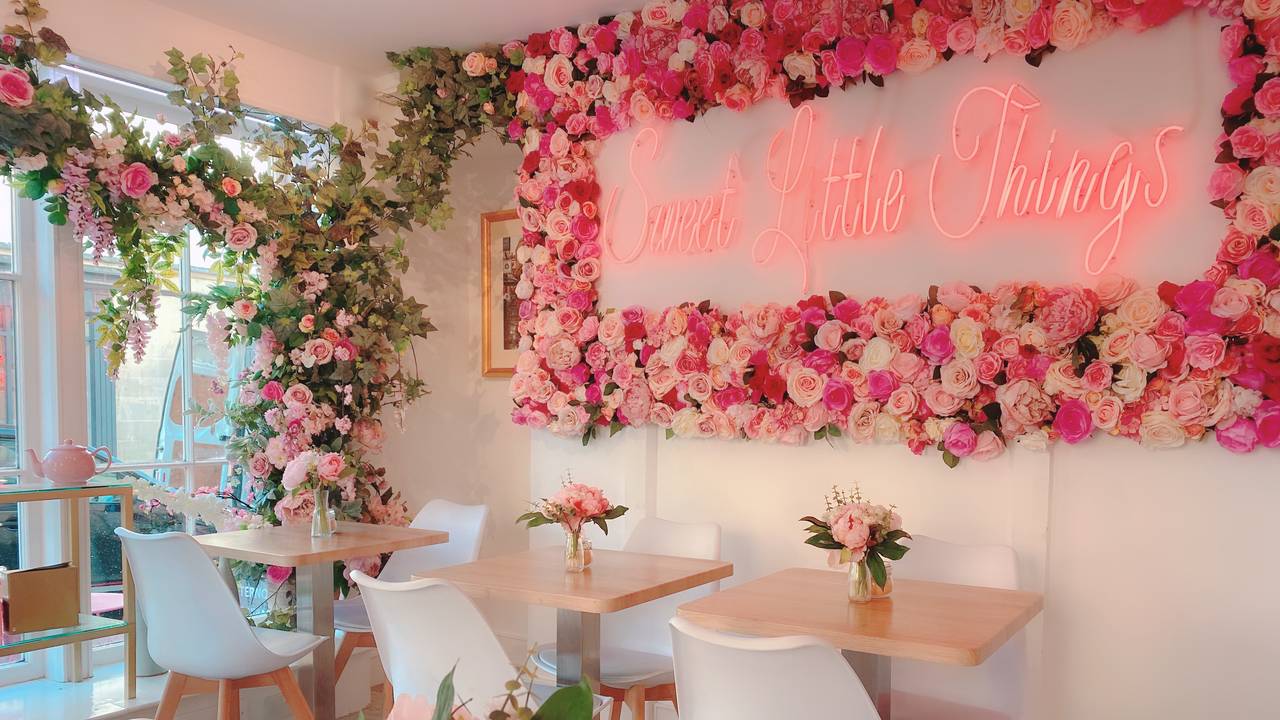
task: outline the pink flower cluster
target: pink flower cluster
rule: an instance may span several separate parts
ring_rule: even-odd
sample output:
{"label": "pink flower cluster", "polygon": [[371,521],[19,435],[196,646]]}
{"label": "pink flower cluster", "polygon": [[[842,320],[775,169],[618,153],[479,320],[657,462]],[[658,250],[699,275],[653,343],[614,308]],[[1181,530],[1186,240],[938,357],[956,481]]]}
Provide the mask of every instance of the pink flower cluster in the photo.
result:
{"label": "pink flower cluster", "polygon": [[558,492],[542,504],[542,513],[553,521],[559,523],[569,532],[579,532],[583,524],[608,513],[613,507],[600,489],[581,483],[571,482],[564,484]]}
{"label": "pink flower cluster", "polygon": [[1117,26],[1143,29],[1167,21],[1185,6],[1180,1],[1084,3],[1077,0],[935,1],[894,3],[695,0],[689,3],[660,0],[606,22],[540,33],[504,49],[524,62],[508,81],[520,114],[507,131],[525,147],[517,191],[525,237],[519,249],[522,351],[511,384],[515,422],[589,440],[598,429],[654,423],[676,436],[754,439],[798,443],[810,438],[849,435],[856,441],[906,443],[915,453],[936,446],[948,461],[999,456],[1008,440],[1040,447],[1056,438],[1074,444],[1098,432],[1131,438],[1151,447],[1173,447],[1213,431],[1221,445],[1238,452],[1280,443],[1280,268],[1272,235],[1280,215],[1280,139],[1273,117],[1280,117],[1280,81],[1263,74],[1280,58],[1280,21],[1261,17],[1223,29],[1223,56],[1238,87],[1224,105],[1223,163],[1209,191],[1231,223],[1215,263],[1200,281],[1143,288],[1121,278],[1106,278],[1094,289],[1010,283],[985,291],[957,282],[930,289],[930,294],[856,300],[835,292],[789,305],[768,304],[729,312],[708,304],[598,311],[595,286],[600,274],[598,195],[592,159],[598,141],[633,123],[690,118],[717,104],[739,109],[770,96],[802,102],[833,87],[880,81],[894,70],[919,71],[969,51],[983,58],[1003,50],[1037,63],[1048,50],[1073,48]]}

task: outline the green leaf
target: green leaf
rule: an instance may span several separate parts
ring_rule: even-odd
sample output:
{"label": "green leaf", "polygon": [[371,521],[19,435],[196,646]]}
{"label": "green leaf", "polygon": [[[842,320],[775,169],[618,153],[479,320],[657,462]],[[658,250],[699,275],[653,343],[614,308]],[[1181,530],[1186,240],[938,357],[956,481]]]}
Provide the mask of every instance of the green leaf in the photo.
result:
{"label": "green leaf", "polygon": [[616,519],[624,515],[629,509],[628,507],[619,505],[613,507],[602,516],[606,519],[611,520]]}
{"label": "green leaf", "polygon": [[905,530],[897,529],[885,534],[883,540],[888,541],[895,541],[904,538],[911,539],[911,537]]}
{"label": "green leaf", "polygon": [[958,465],[960,458],[952,453],[948,450],[944,450],[942,456],[944,463],[950,468],[954,468]]}
{"label": "green leaf", "polygon": [[876,551],[880,555],[891,560],[900,560],[910,548],[892,541],[884,541],[874,546]]}
{"label": "green leaf", "polygon": [[453,678],[456,668],[456,664],[444,678],[438,688],[434,712],[431,720],[450,720],[453,713],[453,707],[455,692]]}
{"label": "green leaf", "polygon": [[804,516],[798,520],[802,522],[807,522],[815,526],[828,530],[830,529],[829,525],[825,522],[813,516]]}
{"label": "green leaf", "polygon": [[603,531],[606,536],[608,535],[608,529],[607,522],[605,518],[601,516],[599,516],[592,518],[592,522],[596,525]]}
{"label": "green leaf", "polygon": [[884,587],[887,581],[887,572],[883,560],[877,552],[875,548],[869,548],[866,553],[866,560],[874,581],[879,586]]}
{"label": "green leaf", "polygon": [[585,678],[577,685],[559,689],[544,701],[534,716],[534,720],[590,720],[592,714],[594,698]]}
{"label": "green leaf", "polygon": [[840,550],[845,547],[835,540],[828,534],[815,534],[804,541],[804,543],[821,549],[834,550]]}

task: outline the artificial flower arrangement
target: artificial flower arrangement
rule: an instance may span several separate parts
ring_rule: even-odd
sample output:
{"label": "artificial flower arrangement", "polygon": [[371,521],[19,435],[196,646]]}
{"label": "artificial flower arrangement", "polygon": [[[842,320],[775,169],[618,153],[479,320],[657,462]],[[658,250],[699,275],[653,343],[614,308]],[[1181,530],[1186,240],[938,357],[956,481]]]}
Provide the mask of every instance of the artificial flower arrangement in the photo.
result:
{"label": "artificial flower arrangement", "polygon": [[902,520],[892,506],[873,505],[862,498],[859,487],[855,487],[851,492],[834,488],[826,498],[826,511],[821,519],[811,516],[804,516],[800,521],[810,523],[805,532],[812,534],[804,543],[833,552],[832,564],[839,566],[849,565],[848,593],[850,601],[859,602],[889,595],[892,590],[889,562],[901,559],[910,548],[897,542],[911,537],[902,527]]}
{"label": "artificial flower arrangement", "polygon": [[530,690],[535,674],[531,667],[531,653],[513,680],[507,683],[506,694],[495,698],[488,709],[470,708],[471,701],[457,701],[453,678],[456,667],[444,677],[434,699],[404,694],[397,698],[387,720],[529,720],[591,720],[594,708],[594,698],[589,685],[584,681],[574,686],[561,687],[536,707],[530,707],[532,696]]}
{"label": "artificial flower arrangement", "polygon": [[591,562],[581,536],[583,527],[587,523],[595,523],[607,536],[608,532],[607,521],[619,518],[627,512],[627,506],[613,506],[600,489],[573,481],[567,472],[564,482],[560,490],[550,498],[544,498],[535,503],[535,509],[518,517],[516,523],[525,523],[528,528],[551,524],[559,524],[566,531],[566,569],[571,572],[580,572]]}
{"label": "artificial flower arrangement", "polygon": [[282,481],[284,489],[296,496],[308,496],[312,504],[311,511],[312,523],[311,534],[316,537],[325,537],[336,533],[335,513],[330,509],[330,494],[332,490],[354,483],[355,472],[346,466],[343,456],[337,452],[319,452],[315,450],[306,450],[296,456],[285,465]]}

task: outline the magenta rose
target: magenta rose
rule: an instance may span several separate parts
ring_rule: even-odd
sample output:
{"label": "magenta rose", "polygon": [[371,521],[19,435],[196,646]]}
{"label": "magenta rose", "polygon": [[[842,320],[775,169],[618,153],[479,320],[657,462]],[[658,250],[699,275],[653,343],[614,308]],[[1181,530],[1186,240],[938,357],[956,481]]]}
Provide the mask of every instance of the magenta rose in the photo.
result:
{"label": "magenta rose", "polygon": [[1199,280],[1190,283],[1178,290],[1174,297],[1174,307],[1180,312],[1186,315],[1196,312],[1208,310],[1218,288],[1215,283],[1205,280]]}
{"label": "magenta rose", "polygon": [[845,37],[838,42],[834,51],[837,68],[846,76],[852,77],[859,75],[863,70],[866,57],[867,46],[861,39],[854,37]]}
{"label": "magenta rose", "polygon": [[1075,444],[1086,438],[1091,434],[1093,427],[1091,412],[1085,402],[1079,399],[1072,399],[1063,403],[1059,408],[1053,420],[1053,428],[1063,440],[1069,444]]}
{"label": "magenta rose", "polygon": [[0,100],[12,107],[25,107],[31,105],[34,95],[34,88],[26,71],[12,66],[0,66]]}
{"label": "magenta rose", "polygon": [[868,395],[873,398],[883,401],[898,387],[899,383],[897,379],[891,372],[883,370],[875,370],[867,375]]}
{"label": "magenta rose", "polygon": [[284,387],[278,380],[271,380],[263,386],[260,394],[263,398],[274,402],[278,402],[284,398]]}
{"label": "magenta rose", "polygon": [[887,35],[876,35],[869,40],[866,47],[866,61],[873,73],[882,76],[889,74],[897,68],[898,50],[894,43]]}
{"label": "magenta rose", "polygon": [[1280,264],[1277,260],[1275,255],[1265,250],[1258,250],[1240,264],[1238,270],[1240,277],[1247,279],[1258,279],[1269,289],[1275,288],[1280,282]]}
{"label": "magenta rose", "polygon": [[825,384],[823,391],[823,404],[828,411],[838,414],[845,412],[852,405],[853,395],[851,386],[845,381],[832,378]]}
{"label": "magenta rose", "polygon": [[1255,420],[1246,418],[1238,418],[1226,426],[1220,425],[1216,428],[1215,437],[1220,445],[1232,452],[1239,453],[1247,453],[1253,451],[1257,444],[1259,439],[1258,429]]}
{"label": "magenta rose", "polygon": [[126,196],[136,199],[142,198],[157,181],[157,177],[148,166],[140,162],[134,162],[124,168],[121,172],[119,177],[121,190]]}
{"label": "magenta rose", "polygon": [[1271,78],[1264,83],[1254,95],[1254,101],[1256,109],[1265,116],[1269,118],[1280,116],[1280,78]]}
{"label": "magenta rose", "polygon": [[966,457],[972,454],[977,446],[977,435],[969,425],[962,422],[956,422],[947,428],[943,435],[943,444],[945,449],[957,457]]}
{"label": "magenta rose", "polygon": [[1254,414],[1254,419],[1259,439],[1266,448],[1275,448],[1280,447],[1280,403],[1273,400],[1266,400],[1259,405]]}
{"label": "magenta rose", "polygon": [[955,353],[955,347],[951,339],[949,329],[944,326],[939,326],[926,334],[920,346],[921,353],[934,364],[942,364],[948,361]]}

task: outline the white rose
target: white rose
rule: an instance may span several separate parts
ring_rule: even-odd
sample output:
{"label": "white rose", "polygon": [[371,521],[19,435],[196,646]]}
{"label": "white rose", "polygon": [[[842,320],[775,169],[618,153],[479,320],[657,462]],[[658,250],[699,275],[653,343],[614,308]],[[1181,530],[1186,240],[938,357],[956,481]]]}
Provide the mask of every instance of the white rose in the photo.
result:
{"label": "white rose", "polygon": [[984,351],[985,345],[983,338],[983,328],[981,324],[971,318],[962,316],[955,319],[950,326],[950,336],[958,357],[971,359],[976,357]]}
{"label": "white rose", "polygon": [[868,341],[864,348],[860,363],[862,369],[868,371],[887,368],[896,353],[895,347],[887,340],[877,336]]}
{"label": "white rose", "polygon": [[1120,398],[1127,403],[1136,401],[1142,394],[1147,384],[1147,372],[1131,363],[1126,362],[1121,364],[1121,369],[1114,376],[1112,388]]}
{"label": "white rose", "polygon": [[1143,446],[1156,449],[1173,448],[1181,446],[1186,442],[1186,435],[1181,425],[1168,412],[1160,411],[1150,411],[1143,414],[1139,431],[1140,442]]}

